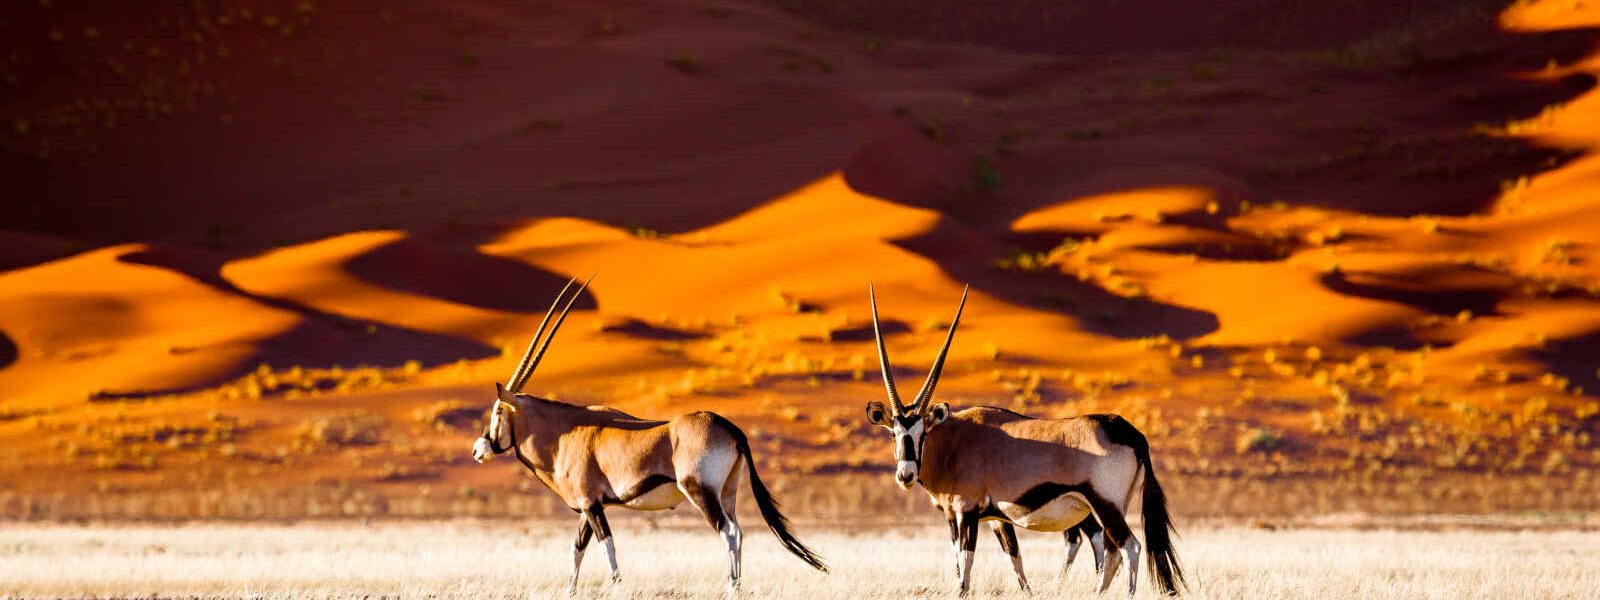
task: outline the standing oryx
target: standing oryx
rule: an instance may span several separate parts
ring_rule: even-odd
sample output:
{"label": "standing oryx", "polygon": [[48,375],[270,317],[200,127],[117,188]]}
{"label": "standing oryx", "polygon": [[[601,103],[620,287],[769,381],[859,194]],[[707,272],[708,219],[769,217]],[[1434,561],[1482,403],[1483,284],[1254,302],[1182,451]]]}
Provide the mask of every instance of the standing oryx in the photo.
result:
{"label": "standing oryx", "polygon": [[572,282],[568,283],[546,314],[526,352],[506,386],[497,385],[497,396],[489,423],[473,447],[473,458],[481,463],[508,450],[582,518],[574,547],[574,570],[568,590],[574,593],[585,549],[592,535],[604,543],[613,582],[619,578],[613,540],[603,509],[609,504],[640,510],[670,509],[687,499],[725,539],[730,557],[729,587],[736,587],[740,578],[742,533],[735,514],[736,489],[742,473],[748,473],[752,495],[763,518],[785,548],[818,570],[827,571],[820,557],[796,539],[757,471],[746,435],[727,419],[709,412],[696,412],[667,421],[643,420],[610,408],[577,406],[518,393],[539,363],[577,296],[582,294],[587,282],[569,299],[546,338],[545,328]]}
{"label": "standing oryx", "polygon": [[957,552],[960,593],[967,593],[979,522],[987,519],[1011,559],[1021,587],[1027,589],[1013,526],[1042,531],[1068,531],[1091,515],[1101,524],[1108,545],[1100,590],[1108,589],[1125,553],[1129,564],[1129,594],[1135,591],[1140,544],[1123,517],[1137,489],[1143,489],[1143,523],[1151,571],[1163,594],[1176,594],[1184,579],[1171,542],[1172,527],[1164,495],[1151,466],[1147,440],[1136,428],[1119,416],[1104,414],[1062,419],[1034,419],[999,408],[975,407],[952,413],[948,404],[931,402],[966,299],[966,291],[924,385],[909,406],[901,402],[878,323],[875,293],[868,287],[881,369],[890,403],[868,402],[868,421],[894,433],[897,483],[904,488],[919,481],[935,506],[944,511]]}

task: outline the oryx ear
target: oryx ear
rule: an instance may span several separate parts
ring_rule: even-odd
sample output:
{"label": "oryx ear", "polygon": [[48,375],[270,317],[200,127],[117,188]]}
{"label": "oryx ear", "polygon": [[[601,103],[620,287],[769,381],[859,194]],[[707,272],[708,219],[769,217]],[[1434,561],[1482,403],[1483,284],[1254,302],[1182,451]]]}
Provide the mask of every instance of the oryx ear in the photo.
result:
{"label": "oryx ear", "polygon": [[884,403],[876,401],[869,401],[866,406],[867,420],[872,424],[881,426],[885,426],[887,421],[887,410]]}
{"label": "oryx ear", "polygon": [[501,384],[496,382],[497,394],[496,405],[501,407],[509,413],[514,414],[518,411],[518,407],[515,401],[515,395],[510,392]]}
{"label": "oryx ear", "polygon": [[950,414],[950,408],[948,403],[941,402],[930,407],[928,412],[929,426],[937,425],[947,419]]}

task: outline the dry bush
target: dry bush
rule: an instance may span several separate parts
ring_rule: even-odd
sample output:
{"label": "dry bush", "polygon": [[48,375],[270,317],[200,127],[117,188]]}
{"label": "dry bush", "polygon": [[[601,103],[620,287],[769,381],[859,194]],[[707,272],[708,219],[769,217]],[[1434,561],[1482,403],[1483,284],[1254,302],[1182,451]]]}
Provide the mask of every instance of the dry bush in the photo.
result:
{"label": "dry bush", "polygon": [[307,448],[312,450],[329,447],[362,446],[378,444],[382,440],[386,421],[383,417],[360,411],[318,417],[303,425],[298,433],[297,440]]}
{"label": "dry bush", "polygon": [[473,430],[481,428],[485,410],[481,407],[471,407],[458,400],[444,400],[415,409],[412,414],[415,421],[442,432],[454,430]]}

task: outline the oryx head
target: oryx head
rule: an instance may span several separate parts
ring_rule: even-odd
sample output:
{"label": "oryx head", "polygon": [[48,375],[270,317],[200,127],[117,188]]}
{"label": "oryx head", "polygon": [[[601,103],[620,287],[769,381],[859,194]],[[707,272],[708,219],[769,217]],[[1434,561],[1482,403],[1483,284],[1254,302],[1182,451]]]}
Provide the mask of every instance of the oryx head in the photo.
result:
{"label": "oryx head", "polygon": [[932,397],[961,315],[967,295],[965,289],[943,345],[921,389],[910,405],[903,404],[894,383],[892,371],[879,324],[874,289],[869,285],[874,330],[882,374],[890,403],[887,408],[883,402],[869,401],[866,408],[868,421],[891,432],[894,438],[896,466],[895,479],[902,488],[907,489],[918,479],[923,446],[928,430],[947,419],[951,411],[947,403],[932,403]]}
{"label": "oryx head", "polygon": [[517,394],[537,367],[576,299],[580,296],[588,284],[588,280],[568,299],[546,337],[545,329],[572,284],[576,282],[574,277],[560,292],[541,321],[533,338],[508,382],[503,385],[496,382],[497,394],[490,417],[481,436],[475,440],[472,450],[474,460],[481,463],[489,460],[495,455],[512,450],[518,444],[515,422],[524,402]]}

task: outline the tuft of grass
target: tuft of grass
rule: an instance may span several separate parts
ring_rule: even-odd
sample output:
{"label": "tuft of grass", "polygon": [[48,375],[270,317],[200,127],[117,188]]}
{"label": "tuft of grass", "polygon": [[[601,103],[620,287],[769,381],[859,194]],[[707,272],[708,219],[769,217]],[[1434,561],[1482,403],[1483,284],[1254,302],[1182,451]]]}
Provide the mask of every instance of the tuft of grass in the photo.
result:
{"label": "tuft of grass", "polygon": [[338,448],[349,446],[365,446],[376,445],[381,441],[386,420],[382,417],[361,411],[345,413],[318,417],[304,424],[298,434],[298,439],[307,449]]}
{"label": "tuft of grass", "polygon": [[685,52],[669,57],[665,60],[665,64],[671,68],[685,74],[692,75],[703,73],[706,68],[699,58],[692,54]]}
{"label": "tuft of grass", "polygon": [[1269,451],[1279,446],[1282,439],[1282,432],[1266,427],[1253,427],[1243,431],[1236,437],[1234,447],[1237,454],[1245,454]]}
{"label": "tuft of grass", "polygon": [[999,189],[1003,184],[1002,180],[992,157],[986,153],[980,153],[973,157],[970,164],[971,188],[980,193],[991,193]]}

